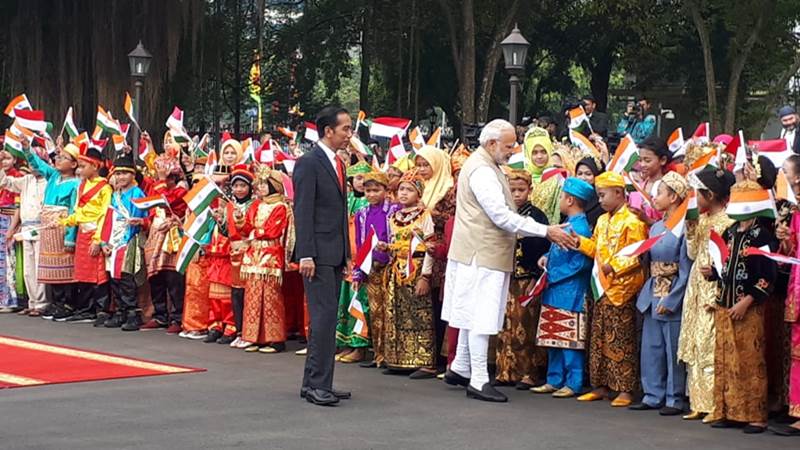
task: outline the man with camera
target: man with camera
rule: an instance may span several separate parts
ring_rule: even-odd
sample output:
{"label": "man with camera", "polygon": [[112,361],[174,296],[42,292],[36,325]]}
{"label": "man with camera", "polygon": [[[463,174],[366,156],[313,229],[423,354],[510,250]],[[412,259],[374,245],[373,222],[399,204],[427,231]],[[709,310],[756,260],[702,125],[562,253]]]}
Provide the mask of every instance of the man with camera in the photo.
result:
{"label": "man with camera", "polygon": [[641,98],[636,102],[632,101],[628,102],[625,114],[617,126],[617,131],[620,135],[629,134],[636,144],[640,143],[653,134],[656,126],[656,117],[649,112],[651,105],[649,99]]}

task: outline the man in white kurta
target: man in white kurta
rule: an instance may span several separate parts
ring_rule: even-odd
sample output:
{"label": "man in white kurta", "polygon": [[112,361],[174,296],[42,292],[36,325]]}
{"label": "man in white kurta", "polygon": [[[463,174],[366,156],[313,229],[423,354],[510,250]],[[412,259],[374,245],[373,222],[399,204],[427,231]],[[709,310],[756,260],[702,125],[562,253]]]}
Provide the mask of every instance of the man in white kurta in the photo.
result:
{"label": "man in white kurta", "polygon": [[487,124],[482,131],[479,139],[481,147],[473,153],[463,166],[458,181],[454,231],[448,257],[442,318],[452,327],[460,329],[456,356],[445,376],[447,384],[467,386],[467,397],[496,402],[505,402],[508,398],[490,385],[487,368],[488,338],[502,329],[517,236],[545,237],[560,245],[573,245],[572,238],[559,226],[548,226],[538,223],[531,218],[518,215],[511,196],[506,178],[499,166],[507,162],[516,144],[514,129],[509,122],[497,119]]}

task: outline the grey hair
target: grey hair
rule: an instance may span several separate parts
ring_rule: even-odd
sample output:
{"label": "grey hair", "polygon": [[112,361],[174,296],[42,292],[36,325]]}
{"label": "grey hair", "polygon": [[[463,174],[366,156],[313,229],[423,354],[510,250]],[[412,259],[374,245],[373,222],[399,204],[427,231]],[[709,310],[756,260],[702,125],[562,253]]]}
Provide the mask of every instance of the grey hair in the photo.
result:
{"label": "grey hair", "polygon": [[487,145],[489,141],[495,140],[499,140],[503,132],[507,130],[513,132],[514,134],[515,130],[511,123],[502,119],[494,119],[485,125],[481,131],[479,138],[479,142],[481,146]]}

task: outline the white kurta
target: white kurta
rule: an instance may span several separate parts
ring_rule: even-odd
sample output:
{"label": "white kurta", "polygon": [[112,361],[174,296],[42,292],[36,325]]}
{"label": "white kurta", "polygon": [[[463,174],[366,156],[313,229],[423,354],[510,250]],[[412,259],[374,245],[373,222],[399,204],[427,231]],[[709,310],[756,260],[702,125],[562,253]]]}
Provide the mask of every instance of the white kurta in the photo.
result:
{"label": "white kurta", "polygon": [[[442,319],[448,322],[451,327],[470,330],[475,333],[495,335],[502,329],[505,313],[506,300],[509,291],[510,273],[478,266],[474,257],[470,265],[448,260],[445,279]],[[470,176],[469,185],[482,209],[497,227],[510,233],[526,236],[546,237],[547,227],[530,218],[519,215],[507,206],[501,184],[493,170],[488,167],[482,167],[475,170]],[[450,245],[459,245],[456,241]]]}

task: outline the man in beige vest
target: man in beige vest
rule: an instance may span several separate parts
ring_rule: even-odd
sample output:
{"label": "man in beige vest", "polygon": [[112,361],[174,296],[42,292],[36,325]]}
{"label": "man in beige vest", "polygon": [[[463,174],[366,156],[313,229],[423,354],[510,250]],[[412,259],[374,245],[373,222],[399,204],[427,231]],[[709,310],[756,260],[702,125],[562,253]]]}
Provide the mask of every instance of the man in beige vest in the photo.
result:
{"label": "man in beige vest", "polygon": [[494,402],[505,402],[508,398],[490,385],[487,368],[487,356],[489,337],[498,333],[502,328],[517,235],[524,236],[544,237],[561,246],[574,246],[573,238],[558,225],[547,226],[517,214],[506,178],[499,166],[507,163],[516,145],[515,130],[508,121],[497,119],[487,123],[479,137],[480,146],[465,162],[458,179],[455,221],[445,280],[445,290],[442,317],[452,327],[460,329],[456,356],[444,378],[448,384],[465,386],[467,397]]}

